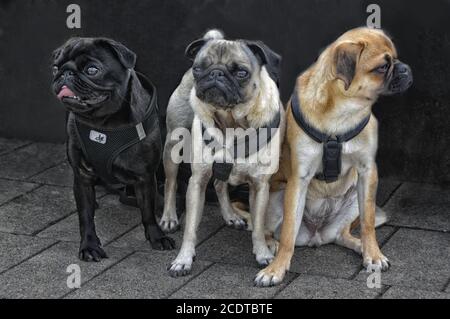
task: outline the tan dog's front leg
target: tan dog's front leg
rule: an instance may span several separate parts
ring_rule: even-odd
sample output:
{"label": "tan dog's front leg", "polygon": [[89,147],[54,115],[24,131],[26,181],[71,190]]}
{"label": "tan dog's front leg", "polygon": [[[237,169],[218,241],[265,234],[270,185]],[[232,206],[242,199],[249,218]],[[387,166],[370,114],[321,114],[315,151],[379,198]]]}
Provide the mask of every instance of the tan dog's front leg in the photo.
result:
{"label": "tan dog's front leg", "polygon": [[389,261],[381,252],[376,239],[375,224],[376,198],[376,194],[378,183],[378,177],[377,168],[375,163],[371,163],[358,169],[358,181],[357,186],[359,213],[360,211],[361,233],[363,264],[369,272],[378,269],[385,271],[389,268]]}
{"label": "tan dog's front leg", "polygon": [[279,246],[277,255],[270,265],[258,273],[255,279],[254,284],[259,287],[266,287],[276,285],[280,283],[289,269],[295,246],[295,242],[303,216],[305,206],[307,190],[312,176],[299,177],[299,174],[292,174],[292,176],[288,181],[284,201],[284,207],[285,207]]}

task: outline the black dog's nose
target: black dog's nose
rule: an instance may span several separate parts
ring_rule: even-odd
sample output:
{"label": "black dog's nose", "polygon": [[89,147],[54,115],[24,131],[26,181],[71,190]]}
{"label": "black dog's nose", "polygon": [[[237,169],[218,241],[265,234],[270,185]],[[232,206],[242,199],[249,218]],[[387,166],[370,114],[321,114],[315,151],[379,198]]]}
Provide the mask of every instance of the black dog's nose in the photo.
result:
{"label": "black dog's nose", "polygon": [[401,63],[400,63],[396,65],[396,70],[397,74],[405,74],[410,72],[410,69],[408,65]]}
{"label": "black dog's nose", "polygon": [[218,69],[215,69],[211,71],[209,75],[210,79],[216,79],[224,76],[224,72]]}

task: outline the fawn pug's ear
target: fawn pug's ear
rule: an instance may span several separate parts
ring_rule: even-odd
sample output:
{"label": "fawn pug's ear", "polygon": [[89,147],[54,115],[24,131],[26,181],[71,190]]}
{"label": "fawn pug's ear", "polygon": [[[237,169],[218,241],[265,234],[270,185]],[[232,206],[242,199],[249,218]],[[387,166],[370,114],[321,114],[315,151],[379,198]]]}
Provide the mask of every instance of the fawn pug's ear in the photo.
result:
{"label": "fawn pug's ear", "polygon": [[245,41],[245,43],[257,58],[261,65],[265,66],[270,76],[276,83],[279,87],[280,78],[281,76],[281,62],[282,60],[281,56],[268,47],[266,44],[261,41]]}
{"label": "fawn pug's ear", "polygon": [[338,45],[337,45],[334,51],[334,58],[335,76],[344,82],[345,90],[348,90],[353,80],[355,75],[358,62],[361,55],[363,51],[366,46],[363,42],[344,42]]}
{"label": "fawn pug's ear", "polygon": [[203,39],[199,39],[194,41],[188,45],[185,51],[185,56],[192,61],[195,60],[196,57],[201,48],[204,46],[207,41],[208,40]]}

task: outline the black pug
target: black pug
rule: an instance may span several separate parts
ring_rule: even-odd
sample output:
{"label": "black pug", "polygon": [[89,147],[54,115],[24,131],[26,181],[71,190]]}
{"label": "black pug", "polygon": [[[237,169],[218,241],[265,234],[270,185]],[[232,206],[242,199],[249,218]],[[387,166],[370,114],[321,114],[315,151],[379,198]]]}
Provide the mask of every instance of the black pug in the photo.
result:
{"label": "black pug", "polygon": [[58,99],[62,101],[68,110],[67,127],[67,156],[74,173],[74,184],[73,188],[79,217],[81,239],[79,258],[85,261],[99,261],[103,258],[107,258],[95,229],[94,216],[96,203],[95,198],[95,185],[98,179],[108,184],[121,184],[134,186],[138,205],[141,211],[145,235],[154,249],[169,250],[174,248],[174,241],[163,233],[156,220],[155,209],[157,194],[157,187],[155,174],[160,162],[162,146],[155,89],[152,84],[134,70],[137,55],[120,43],[106,38],[72,38],[53,53],[53,90]]}

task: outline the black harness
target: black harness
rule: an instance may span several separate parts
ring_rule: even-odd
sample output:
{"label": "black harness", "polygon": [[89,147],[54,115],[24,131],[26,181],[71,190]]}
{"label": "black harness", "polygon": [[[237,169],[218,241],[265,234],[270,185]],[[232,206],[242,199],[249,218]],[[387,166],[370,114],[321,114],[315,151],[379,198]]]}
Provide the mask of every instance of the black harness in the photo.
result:
{"label": "black harness", "polygon": [[343,134],[332,136],[319,131],[306,121],[302,113],[300,103],[298,97],[298,92],[294,92],[291,101],[291,107],[293,115],[297,123],[308,136],[318,143],[323,143],[323,155],[322,159],[323,167],[323,173],[318,173],[315,177],[316,179],[330,183],[335,182],[338,178],[341,172],[342,161],[341,163],[342,143],[349,141],[361,133],[368,123],[370,119],[371,115],[368,116],[353,129]]}
{"label": "black harness", "polygon": [[112,164],[118,155],[127,149],[145,139],[151,128],[155,125],[154,121],[150,121],[151,115],[158,110],[156,89],[145,77],[139,76],[141,82],[151,97],[150,102],[148,106],[143,120],[138,123],[112,129],[106,129],[99,127],[95,127],[85,122],[75,115],[75,124],[78,136],[81,143],[82,150],[85,156],[94,169],[97,175],[103,180],[112,184],[117,184],[121,183],[112,175]]}
{"label": "black harness", "polygon": [[[238,157],[238,152],[239,146],[243,144],[245,148],[245,158],[247,158],[251,155],[256,153],[262,148],[270,142],[274,134],[272,129],[278,129],[281,119],[281,115],[279,110],[270,123],[265,127],[256,129],[256,136],[252,136],[246,135],[244,139],[239,139],[235,136],[234,140],[234,144],[233,157],[235,161]],[[218,162],[214,161],[212,169],[213,174],[213,178],[224,182],[228,181],[230,175],[234,165],[233,163],[222,162]],[[250,149],[250,138],[255,138],[257,142],[256,149]],[[267,135],[265,140],[260,141],[260,136],[261,130],[267,130]],[[212,138],[209,140],[204,140],[205,145],[209,145],[213,142],[218,143]],[[207,129],[202,125],[202,135],[204,136]],[[221,147],[226,148],[226,145],[220,145]]]}

